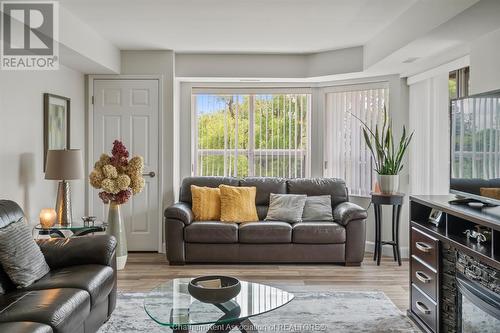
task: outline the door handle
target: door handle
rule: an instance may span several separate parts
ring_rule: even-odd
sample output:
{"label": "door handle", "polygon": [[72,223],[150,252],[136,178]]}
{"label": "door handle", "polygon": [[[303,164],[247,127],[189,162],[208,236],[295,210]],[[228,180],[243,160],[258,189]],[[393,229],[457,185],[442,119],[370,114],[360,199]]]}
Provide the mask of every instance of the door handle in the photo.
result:
{"label": "door handle", "polygon": [[154,178],[156,176],[155,172],[152,171],[148,173],[143,173],[142,176],[145,177],[149,177]]}
{"label": "door handle", "polygon": [[419,301],[416,301],[415,305],[418,310],[424,314],[430,314],[431,312],[427,307],[426,305]]}
{"label": "door handle", "polygon": [[429,283],[432,279],[426,275],[426,274],[421,271],[416,271],[415,274],[417,279],[421,281],[423,283]]}
{"label": "door handle", "polygon": [[425,243],[421,242],[416,242],[415,245],[417,249],[425,253],[427,253],[431,251],[433,247]]}

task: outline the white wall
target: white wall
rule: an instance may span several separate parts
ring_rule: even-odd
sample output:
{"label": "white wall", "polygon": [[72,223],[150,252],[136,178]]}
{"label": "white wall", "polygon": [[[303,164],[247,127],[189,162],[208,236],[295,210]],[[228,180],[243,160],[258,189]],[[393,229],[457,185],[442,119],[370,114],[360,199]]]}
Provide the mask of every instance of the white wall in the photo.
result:
{"label": "white wall", "polygon": [[159,51],[121,51],[121,74],[129,74],[144,75],[148,74],[161,75],[163,84],[163,157],[163,173],[162,177],[163,181],[163,202],[164,208],[174,203],[173,176],[173,158],[174,154],[173,121],[173,95],[174,73],[174,55],[173,51],[165,50]]}
{"label": "white wall", "polygon": [[59,35],[60,57],[61,63],[69,67],[83,71],[87,74],[115,74],[119,72],[120,68],[120,50],[106,39],[102,37],[102,35],[62,6],[59,6]]}
{"label": "white wall", "polygon": [[176,73],[177,77],[242,78],[305,78],[359,72],[363,71],[363,47],[353,47],[337,50],[306,54],[181,54],[176,54]]}
{"label": "white wall", "polygon": [[[84,74],[62,66],[58,71],[0,71],[0,131],[2,138],[0,142],[0,198],[14,200],[24,209],[30,223],[34,224],[38,223],[38,215],[41,208],[54,207],[56,197],[57,181],[44,180],[43,165],[43,93],[51,93],[71,98],[71,148],[78,148],[85,152]],[[71,181],[72,191],[73,215],[75,219],[85,215],[85,180]]]}
{"label": "white wall", "polygon": [[500,63],[499,59],[500,49],[500,29],[479,38],[471,44],[470,63],[470,93],[473,94],[481,93],[500,89]]}

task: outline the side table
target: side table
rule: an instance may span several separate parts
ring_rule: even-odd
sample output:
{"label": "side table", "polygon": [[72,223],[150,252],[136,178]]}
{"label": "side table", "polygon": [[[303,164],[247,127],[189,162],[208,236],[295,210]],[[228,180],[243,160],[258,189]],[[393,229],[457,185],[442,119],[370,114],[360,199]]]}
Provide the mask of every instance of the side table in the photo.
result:
{"label": "side table", "polygon": [[[81,236],[98,232],[102,232],[106,231],[106,224],[98,224],[87,226],[80,224],[74,224],[67,226],[59,225],[57,224],[49,228],[44,228],[40,225],[36,225],[35,228],[38,232],[38,237],[45,236],[52,237],[53,234],[56,237],[66,238],[70,237]],[[69,231],[72,235],[66,235],[64,231]]]}
{"label": "side table", "polygon": [[[375,237],[374,260],[376,260],[379,266],[382,254],[382,245],[391,245],[393,248],[394,261],[397,261],[399,266],[401,266],[401,261],[399,241],[399,228],[401,208],[403,203],[404,195],[403,193],[393,193],[389,194],[377,193],[372,193],[371,198],[374,209],[375,217]],[[382,205],[388,205],[392,206],[392,241],[382,241]]]}

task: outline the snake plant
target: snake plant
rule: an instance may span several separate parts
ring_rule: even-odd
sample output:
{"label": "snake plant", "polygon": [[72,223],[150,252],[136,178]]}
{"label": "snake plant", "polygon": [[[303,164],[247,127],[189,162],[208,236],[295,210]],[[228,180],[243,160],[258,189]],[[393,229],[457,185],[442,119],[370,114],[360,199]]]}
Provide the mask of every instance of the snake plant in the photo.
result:
{"label": "snake plant", "polygon": [[353,116],[361,122],[363,126],[363,133],[364,139],[375,161],[375,171],[381,175],[398,175],[403,167],[403,159],[414,133],[412,132],[408,137],[405,125],[403,125],[402,135],[397,146],[395,144],[392,126],[392,121],[389,117],[385,106],[383,116],[384,116],[383,125],[380,130],[377,124],[374,131],[364,122],[360,118],[353,114]]}

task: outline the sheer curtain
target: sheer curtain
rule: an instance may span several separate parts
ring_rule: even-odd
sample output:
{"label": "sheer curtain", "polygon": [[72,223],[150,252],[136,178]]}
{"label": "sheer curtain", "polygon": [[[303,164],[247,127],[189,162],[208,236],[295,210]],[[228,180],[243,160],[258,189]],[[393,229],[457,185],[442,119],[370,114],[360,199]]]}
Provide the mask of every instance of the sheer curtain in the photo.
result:
{"label": "sheer curtain", "polygon": [[435,75],[416,82],[409,79],[410,130],[415,132],[409,151],[410,175],[410,190],[412,194],[423,194],[436,195],[449,193],[450,155],[449,110],[448,71],[443,71]]}

